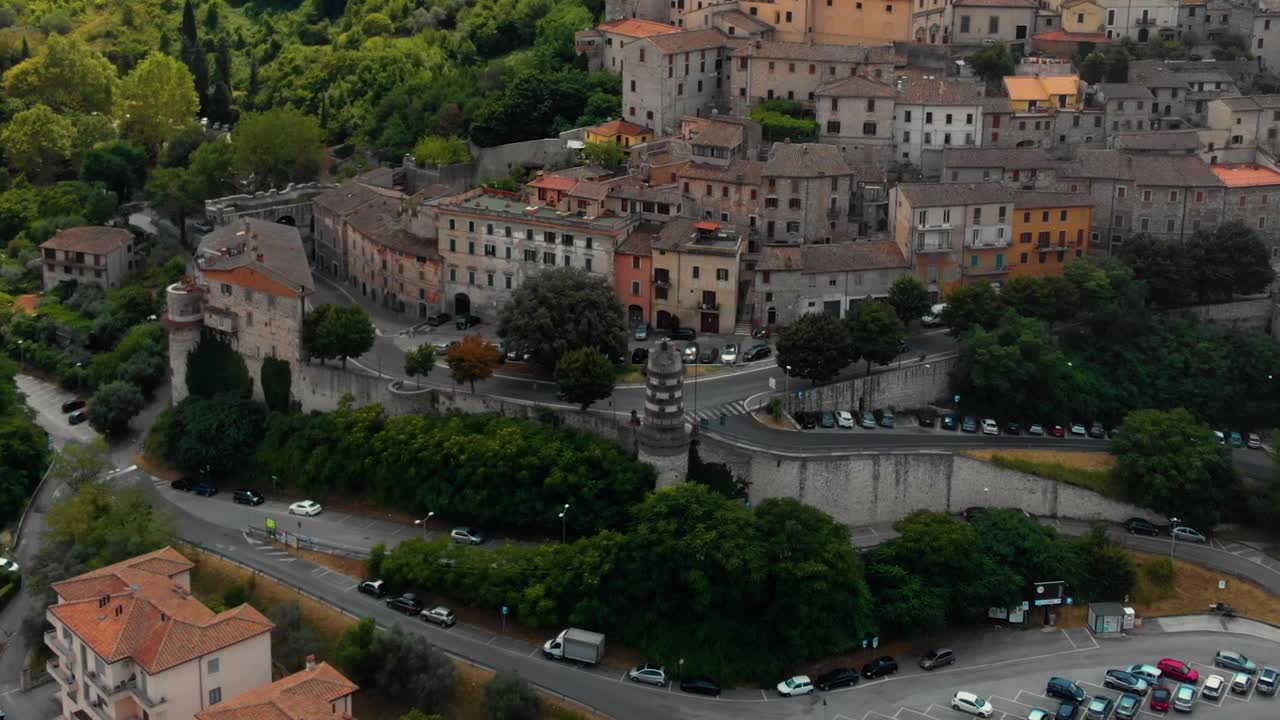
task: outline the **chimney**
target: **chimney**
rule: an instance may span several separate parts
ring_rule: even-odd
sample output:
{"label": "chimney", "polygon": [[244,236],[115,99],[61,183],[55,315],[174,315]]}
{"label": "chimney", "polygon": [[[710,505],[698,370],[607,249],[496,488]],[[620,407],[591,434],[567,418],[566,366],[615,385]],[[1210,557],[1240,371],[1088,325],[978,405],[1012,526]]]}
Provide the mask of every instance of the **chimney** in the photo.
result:
{"label": "chimney", "polygon": [[316,658],[314,654],[306,655],[305,662],[306,670],[311,671],[315,670],[316,666]]}

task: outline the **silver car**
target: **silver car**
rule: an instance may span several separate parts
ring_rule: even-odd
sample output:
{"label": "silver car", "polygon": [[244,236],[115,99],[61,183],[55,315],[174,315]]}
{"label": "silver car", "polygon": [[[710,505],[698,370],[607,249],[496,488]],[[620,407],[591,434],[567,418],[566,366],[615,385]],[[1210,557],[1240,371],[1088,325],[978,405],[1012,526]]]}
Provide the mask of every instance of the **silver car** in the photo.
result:
{"label": "silver car", "polygon": [[1179,541],[1201,543],[1207,543],[1207,538],[1199,532],[1189,527],[1183,526],[1175,526],[1170,530],[1170,534]]}
{"label": "silver car", "polygon": [[1174,693],[1173,700],[1173,705],[1175,710],[1188,713],[1192,712],[1195,702],[1197,694],[1196,690],[1193,686],[1186,684],[1180,684]]}
{"label": "silver car", "polygon": [[419,615],[424,621],[434,623],[446,628],[452,627],[456,622],[456,618],[450,609],[444,606],[436,606],[431,608],[422,610]]}
{"label": "silver car", "polygon": [[734,343],[730,343],[725,346],[721,352],[721,362],[727,365],[736,364],[738,360],[738,345]]}
{"label": "silver car", "polygon": [[472,528],[460,527],[452,530],[450,534],[453,542],[466,544],[477,545],[482,544],[485,540],[483,534],[479,531]]}
{"label": "silver car", "polygon": [[661,687],[665,687],[668,681],[664,666],[656,664],[643,664],[635,667],[628,671],[628,678],[634,682],[649,684]]}

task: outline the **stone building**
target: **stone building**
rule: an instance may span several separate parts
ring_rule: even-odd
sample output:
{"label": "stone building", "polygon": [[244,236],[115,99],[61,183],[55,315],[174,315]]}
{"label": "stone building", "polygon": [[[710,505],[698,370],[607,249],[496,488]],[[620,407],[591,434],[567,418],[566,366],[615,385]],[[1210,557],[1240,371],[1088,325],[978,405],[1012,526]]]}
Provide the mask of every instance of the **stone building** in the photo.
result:
{"label": "stone building", "polygon": [[844,77],[857,76],[887,82],[894,77],[896,56],[892,45],[871,46],[816,44],[753,40],[738,47],[732,54],[732,70],[729,74],[732,109],[735,115],[746,116],[752,107],[766,100],[775,99],[795,100],[812,109],[819,86]]}
{"label": "stone building", "polygon": [[950,30],[948,34],[949,43],[960,46],[977,46],[985,42],[997,42],[1005,45],[1018,54],[1023,54],[1035,29],[1038,6],[1036,0],[951,0],[951,16],[947,24]]}
{"label": "stone building", "polygon": [[728,70],[726,64],[730,51],[744,41],[728,37],[720,29],[711,28],[648,36],[627,44],[622,50],[623,110],[625,120],[652,128],[660,136],[673,134],[680,128],[680,118],[685,115],[704,117],[727,109]]}
{"label": "stone building", "polygon": [[745,243],[743,236],[733,227],[712,221],[678,218],[662,226],[653,242],[652,264],[654,273],[652,305],[655,323],[659,328],[690,327],[703,334],[718,334],[731,331],[736,326],[739,289],[739,271]]}
{"label": "stone building", "polygon": [[440,282],[442,261],[434,236],[422,237],[407,229],[402,219],[403,214],[419,212],[396,198],[379,195],[345,217],[345,227],[350,249],[347,281],[353,290],[358,289],[362,296],[390,310],[423,319],[440,309]]}
{"label": "stone building", "polygon": [[[803,0],[733,0],[717,2],[710,0],[672,0],[677,11],[683,12],[677,22],[684,28],[697,28],[736,22],[742,30],[761,30],[761,26],[768,28],[767,36],[783,42],[843,45],[871,45],[910,41],[912,2],[908,0],[881,0],[877,2],[863,2],[859,0],[829,0],[823,3],[808,2]],[[744,17],[759,25],[742,27]]]}
{"label": "stone building", "polygon": [[1096,101],[1104,110],[1104,125],[1109,133],[1141,131],[1149,129],[1151,118],[1151,104],[1154,98],[1148,89],[1140,85],[1128,83],[1099,83],[1094,86]]}
{"label": "stone building", "polygon": [[755,322],[768,326],[789,325],[804,314],[822,311],[842,318],[861,301],[887,297],[890,286],[898,278],[912,272],[900,246],[889,240],[871,242],[849,242],[826,245],[786,246],[766,246],[757,265],[753,285]]}
{"label": "stone building", "polygon": [[1261,68],[1273,72],[1280,71],[1280,0],[1257,0],[1256,10],[1252,18],[1249,49],[1251,54],[1256,58]]}
{"label": "stone building", "polygon": [[[977,267],[970,272],[964,260],[968,255],[979,256],[981,251],[1004,252],[1010,247],[1012,236],[1013,194],[1004,184],[992,183],[901,183],[890,191],[890,201],[894,240],[910,263],[914,273],[927,287],[934,302],[952,289],[976,279],[985,281],[992,280],[986,268]],[[989,269],[1005,273],[1006,261]]]}
{"label": "stone building", "polygon": [[104,289],[119,287],[123,278],[135,268],[134,236],[128,229],[101,226],[81,226],[57,231],[51,238],[40,245],[43,289],[49,291],[64,281],[98,285]]}
{"label": "stone building", "polygon": [[899,79],[899,91],[895,106],[895,137],[898,160],[920,166],[927,177],[936,174],[942,150],[952,147],[976,147],[982,145],[982,91],[975,83],[953,78],[925,76]]}
{"label": "stone building", "polygon": [[958,148],[946,150],[943,154],[941,178],[945,182],[975,183],[984,182],[1002,182],[1012,187],[1031,189],[1050,186],[1054,180],[1057,163],[1045,151],[1038,148],[1029,147],[1025,148]]}
{"label": "stone building", "polygon": [[761,212],[764,242],[794,244],[839,242],[849,238],[849,201],[853,191],[853,172],[845,162],[839,149],[835,146],[816,143],[775,143],[762,171],[763,197]]}
{"label": "stone building", "polygon": [[892,159],[893,151],[894,114],[896,93],[892,85],[856,76],[843,77],[820,85],[816,92],[816,113],[818,140],[823,143],[838,146],[847,158],[853,161],[876,162],[887,162]]}
{"label": "stone building", "polygon": [[1223,212],[1220,223],[1238,221],[1255,230],[1270,248],[1272,267],[1280,267],[1280,214],[1276,210],[1280,203],[1280,173],[1275,168],[1254,163],[1212,165],[1210,169],[1218,178],[1224,186]]}
{"label": "stone building", "polygon": [[689,163],[677,176],[677,183],[684,196],[688,197],[698,217],[740,227],[755,228],[760,224],[761,205],[760,194],[764,164],[758,161],[736,159],[727,165],[704,163]]}
{"label": "stone building", "polygon": [[1172,39],[1176,37],[1179,14],[1179,0],[1100,0],[1104,13],[1104,31],[1108,39],[1130,38],[1142,44],[1157,39]]}
{"label": "stone building", "polygon": [[575,36],[575,48],[578,52],[587,55],[589,71],[606,70],[620,74],[624,71],[623,48],[630,42],[650,36],[675,33],[680,29],[672,25],[647,19],[627,17],[608,21],[594,28],[577,32]]}
{"label": "stone building", "polygon": [[1225,162],[1252,162],[1259,149],[1274,157],[1280,150],[1280,95],[1254,95],[1250,96],[1221,98],[1210,101],[1207,111],[1207,127],[1222,134],[1222,144],[1215,149],[1220,159]]}

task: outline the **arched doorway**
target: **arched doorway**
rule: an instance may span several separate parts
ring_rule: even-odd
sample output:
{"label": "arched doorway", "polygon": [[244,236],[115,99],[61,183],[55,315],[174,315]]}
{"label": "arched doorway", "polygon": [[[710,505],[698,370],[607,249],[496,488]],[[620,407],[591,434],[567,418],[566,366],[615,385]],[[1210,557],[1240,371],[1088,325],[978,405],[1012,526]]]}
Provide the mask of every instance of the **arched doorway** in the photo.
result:
{"label": "arched doorway", "polygon": [[668,330],[677,328],[677,319],[669,311],[661,310],[657,312],[656,323],[659,329]]}
{"label": "arched doorway", "polygon": [[767,309],[766,318],[766,325],[771,326],[775,325],[777,322],[777,311],[775,307],[771,307]]}
{"label": "arched doorway", "polygon": [[628,307],[628,319],[629,325],[634,326],[642,324],[644,321],[644,312],[642,307],[634,304]]}
{"label": "arched doorway", "polygon": [[1147,42],[1149,38],[1149,31],[1145,28],[1143,28],[1138,30],[1137,36],[1138,42]]}
{"label": "arched doorway", "polygon": [[279,217],[276,222],[279,224],[296,227],[296,221],[294,217],[289,215]]}
{"label": "arched doorway", "polygon": [[465,293],[456,293],[454,300],[454,313],[457,317],[471,314],[470,296]]}

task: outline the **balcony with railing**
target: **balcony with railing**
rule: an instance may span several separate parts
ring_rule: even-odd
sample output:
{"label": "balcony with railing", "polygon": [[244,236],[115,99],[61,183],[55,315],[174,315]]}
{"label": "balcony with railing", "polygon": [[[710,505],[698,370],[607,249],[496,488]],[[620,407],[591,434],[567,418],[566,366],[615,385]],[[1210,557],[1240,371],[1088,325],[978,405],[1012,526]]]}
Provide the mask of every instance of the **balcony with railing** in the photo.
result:
{"label": "balcony with railing", "polygon": [[935,253],[949,252],[953,249],[951,231],[947,230],[929,230],[917,231],[914,245],[915,253]]}
{"label": "balcony with railing", "polygon": [[58,637],[56,629],[44,633],[44,640],[46,645],[61,657],[70,657],[70,649],[68,645]]}
{"label": "balcony with railing", "polygon": [[1011,229],[1005,225],[998,225],[976,226],[970,225],[969,230],[964,239],[965,248],[982,249],[993,249],[1010,247],[1012,234]]}
{"label": "balcony with railing", "polygon": [[53,659],[46,662],[46,671],[52,677],[64,688],[69,687],[74,689],[75,685],[75,678],[63,665],[61,661],[57,659]]}
{"label": "balcony with railing", "polygon": [[162,696],[158,698],[149,697],[146,691],[135,682],[130,682],[127,686],[131,693],[131,696],[140,706],[148,711],[153,711],[166,705],[167,698]]}
{"label": "balcony with railing", "polygon": [[1134,20],[1135,26],[1142,27],[1151,27],[1158,24],[1156,18],[1148,16],[1149,17],[1139,17]]}
{"label": "balcony with railing", "polygon": [[706,312],[718,312],[720,309],[720,304],[717,302],[703,302],[698,304],[698,310]]}

